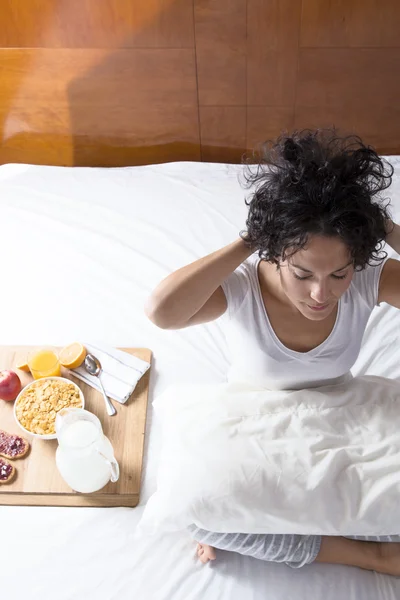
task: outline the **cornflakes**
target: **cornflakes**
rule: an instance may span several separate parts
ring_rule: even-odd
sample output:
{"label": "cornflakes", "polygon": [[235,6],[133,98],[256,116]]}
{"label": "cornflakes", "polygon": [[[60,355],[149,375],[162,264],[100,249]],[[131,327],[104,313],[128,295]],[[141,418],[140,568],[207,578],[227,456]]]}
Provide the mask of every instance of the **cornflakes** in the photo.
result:
{"label": "cornflakes", "polygon": [[16,417],[23,427],[32,433],[43,435],[55,434],[55,421],[57,412],[64,408],[70,407],[77,408],[82,408],[82,400],[78,390],[74,384],[65,382],[58,380],[47,380],[46,379],[36,381],[27,389],[21,393],[16,406]]}

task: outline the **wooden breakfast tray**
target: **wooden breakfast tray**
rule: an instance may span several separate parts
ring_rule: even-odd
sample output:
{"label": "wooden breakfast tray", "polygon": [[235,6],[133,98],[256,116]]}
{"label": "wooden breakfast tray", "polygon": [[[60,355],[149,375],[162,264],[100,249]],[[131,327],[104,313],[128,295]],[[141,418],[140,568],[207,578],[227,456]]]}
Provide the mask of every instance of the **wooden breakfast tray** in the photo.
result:
{"label": "wooden breakfast tray", "polygon": [[[130,399],[123,405],[113,400],[118,415],[109,418],[106,412],[104,400],[101,393],[76,378],[66,369],[62,369],[62,376],[69,378],[82,389],[85,399],[85,408],[99,417],[105,434],[113,445],[115,457],[120,467],[120,479],[115,483],[109,483],[101,490],[88,495],[74,492],[63,480],[56,467],[55,454],[58,444],[57,440],[42,440],[25,434],[15,420],[13,413],[14,403],[0,400],[0,429],[25,437],[31,443],[31,449],[26,458],[10,461],[16,467],[17,475],[10,484],[0,485],[0,505],[82,506],[99,507],[122,506],[133,507],[138,504],[140,488],[149,382],[151,368],[144,374],[138,383]],[[23,361],[31,348],[24,346],[0,346],[0,370],[14,370],[18,373],[23,386],[32,381],[32,375],[16,369],[16,365]],[[120,348],[150,363],[152,355],[151,350],[144,348]]]}

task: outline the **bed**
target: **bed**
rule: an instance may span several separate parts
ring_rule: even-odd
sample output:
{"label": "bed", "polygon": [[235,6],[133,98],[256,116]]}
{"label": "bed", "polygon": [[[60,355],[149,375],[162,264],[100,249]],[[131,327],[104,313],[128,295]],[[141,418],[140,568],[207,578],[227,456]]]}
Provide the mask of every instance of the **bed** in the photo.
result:
{"label": "bed", "polygon": [[[348,567],[314,564],[295,571],[282,564],[270,564],[232,553],[219,552],[215,563],[204,566],[195,559],[195,544],[186,532],[139,538],[135,530],[149,496],[155,491],[161,428],[150,403],[172,383],[224,382],[230,361],[221,321],[176,331],[159,330],[144,316],[143,302],[160,280],[174,270],[234,240],[244,226],[247,210],[239,180],[242,166],[233,164],[173,162],[163,164],[109,169],[6,164],[0,167],[1,344],[58,344],[95,339],[117,346],[150,347],[153,352],[141,498],[138,508],[96,508],[0,507],[2,559],[0,589],[6,600],[48,600],[117,600],[203,600],[276,600],[320,598],[331,599],[395,600],[400,597],[400,579]],[[353,374],[371,374],[400,379],[400,312],[384,304],[373,311]],[[396,174],[386,196],[391,198],[394,218],[400,220],[400,156],[390,156]]]}

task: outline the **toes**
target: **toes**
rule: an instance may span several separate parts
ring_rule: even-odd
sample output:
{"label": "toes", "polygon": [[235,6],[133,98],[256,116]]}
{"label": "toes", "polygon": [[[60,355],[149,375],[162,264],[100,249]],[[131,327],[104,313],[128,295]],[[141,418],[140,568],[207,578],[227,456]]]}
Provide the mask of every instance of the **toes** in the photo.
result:
{"label": "toes", "polygon": [[209,560],[209,558],[204,554],[202,554],[199,558],[199,559],[202,564],[206,564]]}
{"label": "toes", "polygon": [[205,547],[202,544],[198,543],[197,548],[197,555],[199,559],[202,564],[206,564],[209,560],[208,552],[207,552]]}
{"label": "toes", "polygon": [[216,553],[214,548],[210,546],[198,543],[197,546],[197,555],[200,560],[203,564],[205,564],[211,560],[215,560],[216,558]]}

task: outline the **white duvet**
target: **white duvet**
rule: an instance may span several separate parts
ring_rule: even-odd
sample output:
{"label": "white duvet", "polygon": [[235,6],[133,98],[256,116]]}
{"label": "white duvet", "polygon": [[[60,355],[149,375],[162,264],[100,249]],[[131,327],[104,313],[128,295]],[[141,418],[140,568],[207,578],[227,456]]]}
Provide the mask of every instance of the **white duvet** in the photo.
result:
{"label": "white duvet", "polygon": [[207,530],[222,532],[323,534],[330,535],[380,535],[400,533],[400,382],[379,377],[363,376],[341,384],[289,392],[250,388],[246,385],[228,384],[217,386],[173,386],[156,401],[155,408],[162,415],[164,424],[162,453],[157,492],[149,499],[140,527],[147,532],[180,530],[192,523]]}

